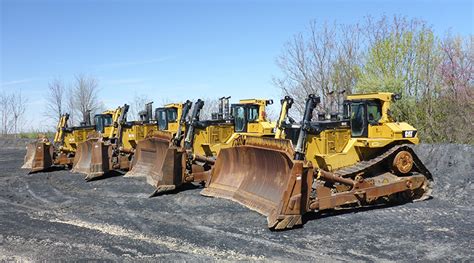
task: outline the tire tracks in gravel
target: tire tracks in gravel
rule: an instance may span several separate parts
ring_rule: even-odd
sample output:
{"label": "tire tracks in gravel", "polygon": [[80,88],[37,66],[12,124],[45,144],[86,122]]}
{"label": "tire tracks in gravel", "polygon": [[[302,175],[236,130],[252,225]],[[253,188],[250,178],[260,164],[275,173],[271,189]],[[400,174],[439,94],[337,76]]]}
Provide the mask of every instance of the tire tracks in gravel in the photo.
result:
{"label": "tire tracks in gravel", "polygon": [[[51,185],[48,197],[54,199],[58,199],[56,200],[52,200],[43,197],[38,194],[30,187],[30,183],[26,182],[23,178],[18,178],[19,181],[24,184],[25,188],[26,191],[35,199],[43,203],[48,204],[54,207],[55,208],[59,207],[62,205],[69,204],[73,202],[73,200],[77,200],[77,198],[66,194],[59,190],[55,187],[49,183],[50,187]],[[57,201],[60,200],[62,199],[65,201]],[[50,194],[53,193],[53,195]]]}
{"label": "tire tracks in gravel", "polygon": [[[221,230],[198,224],[189,218],[185,215],[180,213],[175,214],[171,215],[176,221],[168,220],[165,222],[169,225],[182,228],[183,226],[203,232],[212,236],[220,236],[231,237],[239,240],[243,243],[255,242],[264,245],[273,249],[279,249],[283,251],[288,254],[289,253],[299,256],[321,260],[325,261],[332,260],[332,261],[337,260],[343,261],[347,260],[346,258],[338,257],[333,256],[325,258],[319,254],[316,255],[315,251],[311,249],[307,249],[294,247],[287,244],[283,244],[279,243],[273,241],[242,234]],[[284,260],[284,258],[279,259],[274,257],[273,260]],[[180,219],[176,219],[177,216]]]}
{"label": "tire tracks in gravel", "polygon": [[227,250],[217,249],[210,247],[193,244],[175,238],[169,237],[156,236],[152,237],[139,232],[127,229],[116,225],[108,224],[91,223],[86,221],[75,219],[49,219],[48,222],[71,225],[92,230],[98,231],[102,233],[114,236],[123,237],[138,241],[143,241],[154,245],[163,246],[173,251],[184,253],[190,253],[203,256],[209,256],[218,259],[243,260],[262,260],[266,258],[262,256],[248,255],[231,250]]}
{"label": "tire tracks in gravel", "polygon": [[153,236],[149,236],[142,233],[111,224],[94,223],[78,219],[67,219],[69,218],[58,219],[58,214],[53,211],[46,212],[41,208],[20,204],[13,203],[0,199],[0,202],[9,205],[11,205],[35,211],[31,213],[27,213],[31,219],[45,221],[53,223],[64,224],[100,232],[107,235],[121,237],[148,243],[152,245],[162,246],[174,252],[187,253],[203,256],[211,257],[217,260],[219,259],[236,260],[244,260],[249,261],[264,260],[265,256],[249,255],[231,250],[226,250],[193,244],[173,237]]}

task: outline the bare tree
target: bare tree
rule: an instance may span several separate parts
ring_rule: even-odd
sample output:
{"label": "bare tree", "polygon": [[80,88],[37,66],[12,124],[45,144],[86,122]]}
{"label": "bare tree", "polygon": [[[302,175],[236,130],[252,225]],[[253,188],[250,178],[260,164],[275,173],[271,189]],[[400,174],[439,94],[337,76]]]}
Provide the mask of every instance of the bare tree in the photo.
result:
{"label": "bare tree", "polygon": [[286,43],[283,53],[277,59],[277,64],[282,72],[281,76],[273,78],[274,84],[282,90],[285,95],[290,95],[295,99],[295,103],[294,107],[300,115],[304,110],[304,101],[309,93],[316,94],[322,98],[321,104],[317,108],[326,112],[337,110],[337,105],[341,100],[339,94],[340,91],[345,90],[350,94],[356,84],[360,69],[361,61],[361,54],[360,41],[361,32],[358,25],[349,26],[339,25],[335,23],[319,23],[312,21],[309,27],[309,32],[296,34],[290,41]]}
{"label": "bare tree", "polygon": [[219,106],[220,104],[219,99],[215,99],[205,98],[207,99],[203,99],[204,103],[203,109],[201,110],[200,117],[201,120],[206,120],[211,119],[212,115],[212,113],[218,113],[219,111]]}
{"label": "bare tree", "polygon": [[129,112],[131,119],[138,120],[140,116],[139,115],[140,111],[141,111],[145,108],[145,104],[149,102],[150,102],[146,95],[139,95],[135,94],[133,98]]}
{"label": "bare tree", "polygon": [[48,83],[48,92],[46,96],[46,102],[47,102],[45,115],[49,117],[55,121],[59,119],[61,115],[65,113],[67,107],[65,98],[66,94],[66,88],[62,80],[57,78]]}
{"label": "bare tree", "polygon": [[70,87],[69,87],[66,92],[65,101],[66,112],[69,113],[69,124],[73,126],[79,123],[76,122],[75,110],[76,108],[75,103],[76,105],[75,99],[73,95],[73,89]]}
{"label": "bare tree", "polygon": [[6,135],[11,132],[12,127],[11,125],[12,121],[11,108],[12,94],[7,93],[3,91],[0,95],[0,115],[1,133],[2,135]]}
{"label": "bare tree", "polygon": [[11,95],[10,103],[10,107],[12,118],[13,133],[17,136],[22,124],[23,119],[26,109],[27,99],[23,97],[21,91],[18,92]]}
{"label": "bare tree", "polygon": [[69,103],[73,105],[74,113],[80,116],[81,120],[85,118],[89,112],[89,111],[94,114],[98,112],[100,109],[101,104],[99,103],[98,96],[98,90],[99,92],[98,84],[98,80],[93,77],[81,74],[75,76],[75,82],[72,89],[72,96],[73,102]]}

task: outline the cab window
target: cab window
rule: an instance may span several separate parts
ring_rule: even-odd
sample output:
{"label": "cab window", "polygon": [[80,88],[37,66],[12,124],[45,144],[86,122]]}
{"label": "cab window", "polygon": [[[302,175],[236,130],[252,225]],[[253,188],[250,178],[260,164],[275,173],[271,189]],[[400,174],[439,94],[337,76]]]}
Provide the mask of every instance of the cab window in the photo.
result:
{"label": "cab window", "polygon": [[343,119],[345,119],[346,120],[350,118],[350,103],[344,103],[343,106]]}
{"label": "cab window", "polygon": [[366,128],[365,116],[365,105],[362,103],[352,103],[351,108],[351,118],[350,118],[352,134],[353,137],[359,137],[363,136]]}
{"label": "cab window", "polygon": [[111,126],[112,124],[112,116],[108,115],[104,115],[106,116],[103,116],[104,120],[104,126]]}
{"label": "cab window", "polygon": [[252,106],[248,108],[248,114],[247,119],[249,122],[253,122],[258,120],[259,115],[259,111],[258,106]]}
{"label": "cab window", "polygon": [[94,122],[96,131],[102,133],[104,132],[105,126],[110,126],[112,123],[112,119],[110,115],[105,115],[99,114],[94,116]]}
{"label": "cab window", "polygon": [[167,118],[167,113],[165,109],[160,109],[158,110],[157,111],[157,122],[159,130],[166,130],[168,125]]}
{"label": "cab window", "polygon": [[177,109],[175,108],[168,108],[167,111],[167,121],[170,122],[176,122],[177,120]]}
{"label": "cab window", "polygon": [[369,123],[372,124],[377,124],[378,122],[381,118],[382,114],[381,113],[381,107],[379,103],[372,101],[367,103],[367,118]]}
{"label": "cab window", "polygon": [[245,112],[245,108],[242,106],[236,106],[234,109],[234,113],[235,131],[238,132],[244,132],[246,128]]}

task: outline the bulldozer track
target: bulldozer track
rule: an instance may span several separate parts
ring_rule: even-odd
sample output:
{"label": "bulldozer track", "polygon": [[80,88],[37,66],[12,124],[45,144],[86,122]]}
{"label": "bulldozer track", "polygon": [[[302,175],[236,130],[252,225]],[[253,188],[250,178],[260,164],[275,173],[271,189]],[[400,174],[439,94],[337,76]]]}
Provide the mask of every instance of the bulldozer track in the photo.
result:
{"label": "bulldozer track", "polygon": [[426,176],[431,179],[432,177],[431,173],[427,169],[422,163],[411,147],[407,144],[403,144],[401,145],[397,145],[392,147],[382,154],[376,157],[366,161],[362,161],[352,166],[342,168],[335,171],[338,175],[345,177],[351,176],[368,170],[369,169],[382,162],[392,155],[400,150],[405,150],[410,152],[414,158],[414,163],[416,167],[420,172]]}
{"label": "bulldozer track", "polygon": [[433,186],[433,179],[432,175],[429,171],[421,161],[409,144],[402,144],[400,145],[396,145],[392,147],[382,154],[376,157],[366,161],[362,161],[354,165],[342,168],[334,171],[337,174],[343,177],[349,177],[357,175],[357,174],[366,172],[373,168],[377,165],[387,160],[400,151],[409,151],[413,158],[414,165],[419,172],[427,178],[427,186],[423,196],[415,200],[422,200],[426,199],[430,197]]}

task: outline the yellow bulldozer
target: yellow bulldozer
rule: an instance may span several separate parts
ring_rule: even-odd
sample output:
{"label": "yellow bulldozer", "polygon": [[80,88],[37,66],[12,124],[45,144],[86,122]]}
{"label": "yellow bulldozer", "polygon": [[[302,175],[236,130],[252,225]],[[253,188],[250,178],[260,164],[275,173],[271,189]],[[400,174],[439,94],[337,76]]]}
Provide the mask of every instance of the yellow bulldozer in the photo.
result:
{"label": "yellow bulldozer", "polygon": [[118,107],[114,110],[110,110],[106,111],[101,114],[96,114],[94,117],[94,132],[90,133],[85,140],[78,144],[77,149],[73,163],[72,172],[83,173],[87,174],[90,170],[90,164],[92,159],[92,155],[93,143],[99,140],[115,139],[121,126],[126,120],[126,115],[129,107],[126,103],[122,106]]}
{"label": "yellow bulldozer", "polygon": [[213,118],[209,120],[200,120],[200,112],[204,105],[203,100],[198,100],[194,105],[190,120],[187,126],[186,135],[182,142],[176,141],[170,144],[168,139],[150,146],[148,152],[154,154],[153,158],[148,158],[146,169],[140,169],[141,175],[147,177],[147,182],[156,187],[155,191],[151,196],[175,190],[183,186],[191,184],[202,184],[206,181],[212,166],[215,162],[215,158],[221,149],[232,146],[235,140],[241,135],[251,135],[261,137],[273,137],[275,124],[266,120],[266,106],[272,103],[272,100],[256,99],[240,100],[239,104],[234,104],[229,107],[229,97],[222,97],[218,113],[213,114]]}
{"label": "yellow bulldozer", "polygon": [[[57,125],[54,139],[52,144],[46,136],[41,136],[37,141],[27,145],[27,151],[24,164],[21,168],[30,169],[30,173],[48,170],[52,167],[58,167],[71,168],[74,163],[74,159],[79,145],[86,140],[91,134],[96,133],[97,125],[91,125],[89,113],[85,116],[80,126],[69,127],[68,124],[69,118],[69,114],[66,113],[61,116]],[[109,123],[116,111],[108,110],[100,114],[95,115],[96,122],[104,124],[105,123]]]}
{"label": "yellow bulldozer", "polygon": [[313,211],[320,212],[337,209],[352,209],[356,207],[425,199],[430,196],[433,177],[417,156],[410,146],[419,143],[416,129],[407,123],[395,121],[390,114],[391,103],[399,99],[399,96],[391,93],[348,95],[343,105],[343,115],[341,119],[312,121],[313,111],[321,99],[311,94],[307,99],[302,122],[298,125],[282,125],[280,138],[266,138],[243,135],[230,147],[220,151],[205,187],[201,192],[202,195],[229,199],[237,202],[266,216],[269,229],[283,229],[292,228],[303,223],[302,217],[305,213]]}

